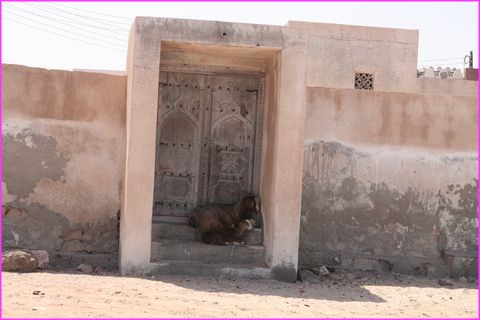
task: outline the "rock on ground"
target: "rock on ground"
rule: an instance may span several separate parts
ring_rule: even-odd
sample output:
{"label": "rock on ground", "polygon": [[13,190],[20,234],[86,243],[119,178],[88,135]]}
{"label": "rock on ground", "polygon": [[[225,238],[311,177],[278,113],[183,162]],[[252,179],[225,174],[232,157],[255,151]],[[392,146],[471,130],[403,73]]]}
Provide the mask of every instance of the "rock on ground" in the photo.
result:
{"label": "rock on ground", "polygon": [[80,264],[76,269],[76,270],[81,272],[84,273],[92,273],[93,271],[93,270],[92,266],[85,264]]}
{"label": "rock on ground", "polygon": [[438,282],[440,286],[452,286],[453,284],[453,282],[447,279],[439,279]]}
{"label": "rock on ground", "polygon": [[300,281],[301,281],[305,283],[319,283],[320,281],[320,279],[318,277],[312,270],[308,269],[302,269],[299,271],[299,275]]}
{"label": "rock on ground", "polygon": [[323,276],[328,276],[330,273],[327,268],[328,267],[322,266],[319,268],[318,269],[318,275],[322,277]]}
{"label": "rock on ground", "polygon": [[38,266],[38,262],[36,258],[31,254],[25,251],[19,250],[6,251],[8,252],[3,253],[2,258],[2,271],[25,272],[32,272]]}

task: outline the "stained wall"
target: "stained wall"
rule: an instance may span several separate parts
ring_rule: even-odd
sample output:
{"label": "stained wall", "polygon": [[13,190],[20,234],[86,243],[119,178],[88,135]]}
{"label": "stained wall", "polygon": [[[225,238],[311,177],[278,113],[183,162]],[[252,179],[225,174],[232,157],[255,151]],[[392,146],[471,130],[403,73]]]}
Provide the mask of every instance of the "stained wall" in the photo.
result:
{"label": "stained wall", "polygon": [[[477,275],[478,198],[477,141],[478,118],[477,95],[444,95],[440,89],[425,87],[421,90],[430,94],[410,93],[399,93],[345,89],[308,88],[304,154],[302,205],[299,263],[304,266],[316,266],[325,264],[347,269],[384,270],[431,275]],[[457,92],[462,85],[457,82]]]}
{"label": "stained wall", "polygon": [[3,64],[2,69],[2,206],[3,248],[47,249],[53,252],[98,253],[118,254],[118,221],[125,138],[125,113],[126,77],[95,73],[50,70]]}

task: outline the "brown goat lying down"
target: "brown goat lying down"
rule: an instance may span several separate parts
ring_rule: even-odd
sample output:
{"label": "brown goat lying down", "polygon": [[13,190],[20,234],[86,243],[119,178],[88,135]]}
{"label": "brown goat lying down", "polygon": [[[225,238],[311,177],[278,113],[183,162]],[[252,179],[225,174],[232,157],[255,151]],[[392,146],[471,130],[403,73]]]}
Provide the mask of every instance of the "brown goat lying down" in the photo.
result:
{"label": "brown goat lying down", "polygon": [[204,242],[210,244],[218,245],[237,244],[241,242],[246,232],[253,229],[252,222],[248,219],[246,219],[236,224],[234,228],[229,229],[218,232],[210,232],[205,234],[203,238]]}
{"label": "brown goat lying down", "polygon": [[188,220],[189,225],[196,228],[199,232],[204,242],[209,243],[207,240],[216,233],[221,233],[229,229],[235,229],[236,226],[240,221],[252,218],[252,213],[258,213],[260,209],[260,200],[251,195],[247,195],[235,204],[214,204],[196,207],[190,213]]}

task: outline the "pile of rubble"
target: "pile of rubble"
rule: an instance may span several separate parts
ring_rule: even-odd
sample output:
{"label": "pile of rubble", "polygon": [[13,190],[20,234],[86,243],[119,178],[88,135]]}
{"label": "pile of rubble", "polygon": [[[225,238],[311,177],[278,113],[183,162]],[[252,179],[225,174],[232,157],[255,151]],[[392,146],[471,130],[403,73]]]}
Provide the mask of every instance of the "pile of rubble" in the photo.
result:
{"label": "pile of rubble", "polygon": [[[2,253],[2,271],[19,272],[33,272],[37,270],[50,270],[54,269],[49,263],[49,253],[45,250],[10,250]],[[104,272],[100,266],[94,268],[87,264],[80,264],[76,269],[77,272],[88,274],[93,273],[99,274]]]}
{"label": "pile of rubble", "polygon": [[[308,284],[324,284],[330,286],[339,284],[343,285],[347,282],[353,285],[362,285],[366,284],[373,285],[380,285],[385,282],[393,282],[407,284],[413,284],[419,280],[429,278],[424,276],[402,274],[394,272],[384,272],[382,273],[370,271],[355,271],[355,272],[342,269],[338,270],[334,268],[326,266],[322,266],[317,268],[300,268],[298,274],[298,281]],[[473,277],[460,277],[459,279],[443,278],[438,279],[437,281],[440,286],[452,286],[456,283],[478,283],[477,279]]]}

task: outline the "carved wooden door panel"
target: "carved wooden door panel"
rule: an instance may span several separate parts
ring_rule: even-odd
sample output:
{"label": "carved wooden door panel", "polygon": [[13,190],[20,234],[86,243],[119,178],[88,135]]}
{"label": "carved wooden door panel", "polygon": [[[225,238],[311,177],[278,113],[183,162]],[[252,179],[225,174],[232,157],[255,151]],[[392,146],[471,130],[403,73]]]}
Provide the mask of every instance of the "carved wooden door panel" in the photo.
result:
{"label": "carved wooden door panel", "polygon": [[209,124],[209,157],[208,161],[209,173],[207,202],[233,203],[238,200],[244,192],[252,192],[254,180],[253,174],[255,166],[258,165],[258,154],[255,158],[256,128],[259,78],[252,78],[237,76],[215,76],[211,81],[211,111],[207,120]]}
{"label": "carved wooden door panel", "polygon": [[170,221],[184,220],[188,213],[198,203],[198,179],[199,157],[201,150],[202,127],[204,122],[205,94],[205,75],[184,73],[160,72],[157,136],[154,199],[154,215],[168,217]]}
{"label": "carved wooden door panel", "polygon": [[199,204],[218,202],[223,203],[231,203],[237,201],[245,191],[258,193],[261,134],[261,111],[259,107],[259,77],[211,75],[177,72],[161,72],[160,75],[154,198],[154,215],[159,221],[185,222],[190,210]]}

